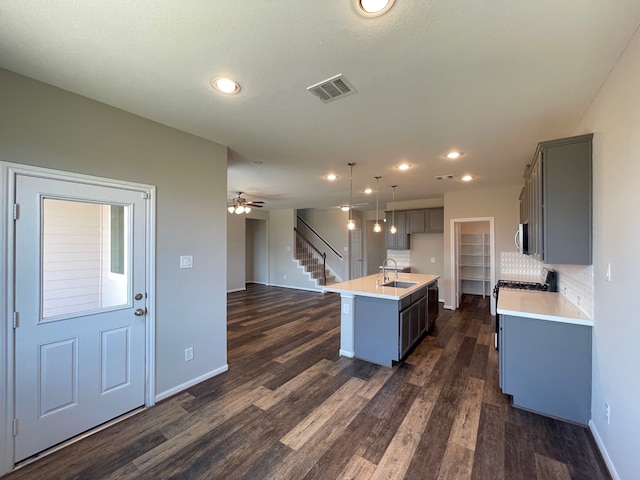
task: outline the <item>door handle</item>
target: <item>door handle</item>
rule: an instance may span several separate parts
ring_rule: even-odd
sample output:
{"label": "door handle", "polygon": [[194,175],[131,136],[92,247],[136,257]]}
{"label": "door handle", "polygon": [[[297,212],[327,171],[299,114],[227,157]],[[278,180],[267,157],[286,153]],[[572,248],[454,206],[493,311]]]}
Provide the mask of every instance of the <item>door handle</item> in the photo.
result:
{"label": "door handle", "polygon": [[146,309],[139,308],[135,310],[134,315],[139,317],[142,316],[146,313]]}

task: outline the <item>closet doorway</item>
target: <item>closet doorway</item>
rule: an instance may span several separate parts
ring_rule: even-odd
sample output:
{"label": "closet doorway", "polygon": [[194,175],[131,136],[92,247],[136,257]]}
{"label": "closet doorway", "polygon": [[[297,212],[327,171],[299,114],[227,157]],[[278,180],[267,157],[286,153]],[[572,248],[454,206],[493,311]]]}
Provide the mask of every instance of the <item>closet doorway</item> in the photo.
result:
{"label": "closet doorway", "polygon": [[452,225],[452,274],[454,293],[454,309],[459,308],[462,294],[471,294],[489,298],[491,302],[491,313],[495,314],[495,307],[492,295],[492,287],[495,283],[495,252],[494,217],[478,217],[480,218],[451,219]]}

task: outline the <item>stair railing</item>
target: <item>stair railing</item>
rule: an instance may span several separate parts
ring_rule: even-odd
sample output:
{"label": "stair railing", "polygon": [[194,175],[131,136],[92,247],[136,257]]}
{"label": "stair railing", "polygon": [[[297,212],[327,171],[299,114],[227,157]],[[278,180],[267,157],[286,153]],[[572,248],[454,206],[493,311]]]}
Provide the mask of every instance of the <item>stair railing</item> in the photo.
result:
{"label": "stair railing", "polygon": [[299,232],[297,228],[293,227],[296,234],[296,254],[303,265],[309,265],[315,260],[322,268],[321,278],[318,279],[321,285],[326,285],[326,253],[320,251]]}

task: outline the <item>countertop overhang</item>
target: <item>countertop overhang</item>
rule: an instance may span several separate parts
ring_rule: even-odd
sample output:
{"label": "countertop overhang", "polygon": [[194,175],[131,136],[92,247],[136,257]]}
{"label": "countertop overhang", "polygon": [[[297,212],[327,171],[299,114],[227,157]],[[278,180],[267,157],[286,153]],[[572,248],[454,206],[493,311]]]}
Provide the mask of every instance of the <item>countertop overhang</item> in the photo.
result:
{"label": "countertop overhang", "polygon": [[500,289],[497,308],[497,313],[501,314],[545,320],[589,326],[593,326],[593,321],[583,312],[560,293],[510,289],[509,288]]}
{"label": "countertop overhang", "polygon": [[[380,274],[372,275],[326,286],[322,289],[326,292],[336,292],[342,294],[350,294],[356,296],[364,296],[394,300],[399,300],[414,293],[437,280],[441,277],[438,275],[407,273],[398,273],[397,277],[393,272],[389,276],[389,281],[417,282],[416,284],[407,288],[402,288],[383,286],[382,277]],[[379,280],[380,285],[376,286],[376,279]]]}

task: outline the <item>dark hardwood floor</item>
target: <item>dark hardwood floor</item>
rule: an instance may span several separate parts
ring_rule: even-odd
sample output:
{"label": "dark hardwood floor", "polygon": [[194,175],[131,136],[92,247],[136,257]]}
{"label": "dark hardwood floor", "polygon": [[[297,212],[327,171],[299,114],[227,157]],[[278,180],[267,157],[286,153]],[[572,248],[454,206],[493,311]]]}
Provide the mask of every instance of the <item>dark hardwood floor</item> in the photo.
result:
{"label": "dark hardwood floor", "polygon": [[4,480],[29,479],[387,479],[583,479],[593,480],[610,478],[588,429],[512,408],[498,387],[497,352],[494,348],[488,298],[465,296],[462,308],[454,312],[441,309],[434,334],[426,337],[403,363],[391,369],[339,356],[340,296],[252,285],[246,291],[228,294],[228,372],[197,385],[153,407],[11,473]]}

